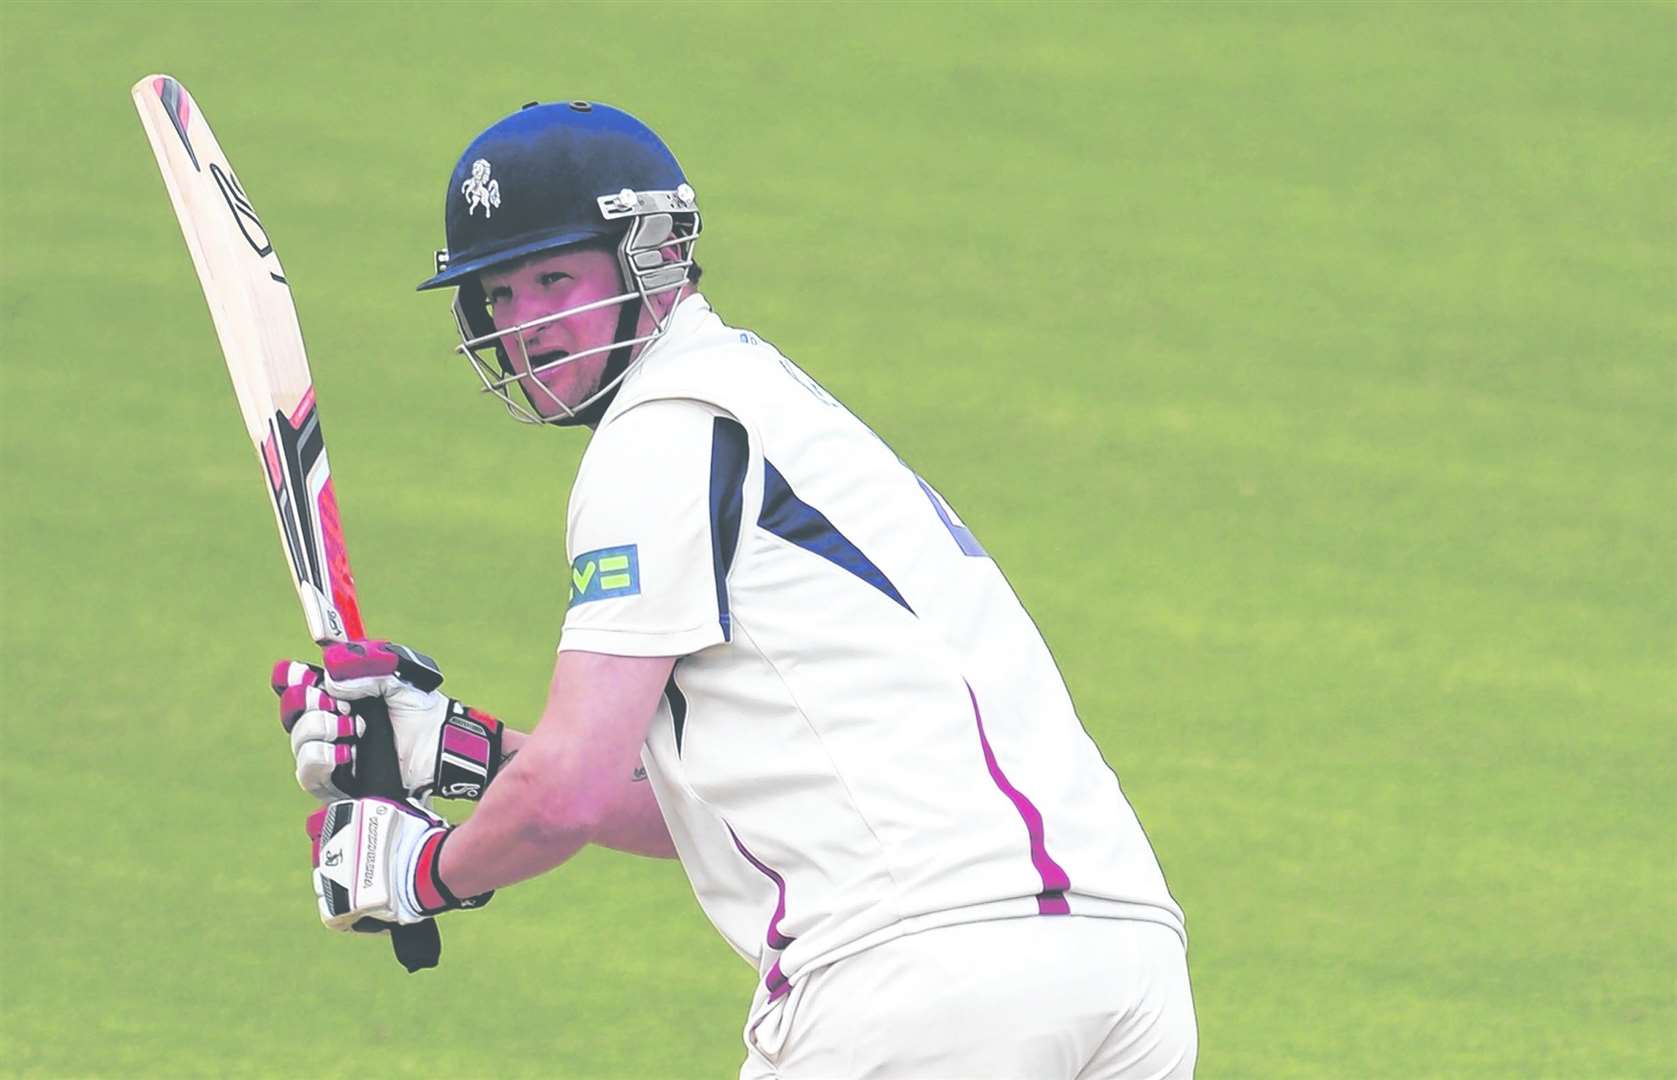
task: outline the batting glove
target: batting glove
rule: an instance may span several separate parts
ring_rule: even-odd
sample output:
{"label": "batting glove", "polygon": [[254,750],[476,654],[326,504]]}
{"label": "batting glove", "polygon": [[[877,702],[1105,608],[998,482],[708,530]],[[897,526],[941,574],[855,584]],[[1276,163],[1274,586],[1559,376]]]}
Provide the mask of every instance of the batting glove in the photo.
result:
{"label": "batting glove", "polygon": [[322,802],[346,797],[355,790],[357,742],[365,735],[365,723],[353,713],[356,700],[382,698],[389,710],[404,788],[417,799],[433,794],[452,799],[478,799],[502,766],[502,724],[494,717],[437,692],[444,678],[433,660],[422,653],[384,641],[356,641],[326,647],[323,668],[297,661],[280,661],[273,669],[272,686],[280,698],[280,720],[291,739],[298,783]]}
{"label": "batting glove", "polygon": [[313,885],[323,923],[332,930],[377,932],[395,924],[413,924],[450,910],[482,907],[493,897],[493,891],[465,899],[456,898],[441,881],[438,870],[441,848],[452,830],[446,822],[414,802],[371,798],[335,801],[312,814],[307,825],[314,844]]}

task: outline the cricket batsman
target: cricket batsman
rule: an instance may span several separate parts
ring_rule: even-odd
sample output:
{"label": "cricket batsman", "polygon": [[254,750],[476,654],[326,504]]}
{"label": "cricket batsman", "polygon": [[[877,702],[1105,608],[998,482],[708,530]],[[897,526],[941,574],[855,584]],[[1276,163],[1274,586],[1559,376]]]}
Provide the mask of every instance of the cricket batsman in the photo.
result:
{"label": "cricket batsman", "polygon": [[[571,589],[545,709],[527,734],[436,690],[439,675],[424,654],[379,640],[330,646],[321,667],[283,661],[274,672],[301,786],[329,804],[315,816],[315,891],[327,927],[408,923],[487,902],[492,891],[558,868],[588,843],[681,862],[704,913],[760,976],[744,1022],[744,1078],[1189,1078],[1198,1051],[1182,913],[1117,779],[1082,726],[1049,650],[997,564],[934,487],[775,346],[717,316],[698,289],[698,197],[668,147],[637,118],[601,103],[531,104],[491,125],[461,154],[445,193],[446,248],[422,289],[453,288],[463,352],[484,384],[519,421],[591,432],[570,496],[565,542]],[[351,799],[362,730],[352,704],[375,695],[388,705],[409,800]],[[454,828],[430,811],[430,795],[480,800],[469,820]],[[534,536],[523,558],[537,568],[558,545]]]}

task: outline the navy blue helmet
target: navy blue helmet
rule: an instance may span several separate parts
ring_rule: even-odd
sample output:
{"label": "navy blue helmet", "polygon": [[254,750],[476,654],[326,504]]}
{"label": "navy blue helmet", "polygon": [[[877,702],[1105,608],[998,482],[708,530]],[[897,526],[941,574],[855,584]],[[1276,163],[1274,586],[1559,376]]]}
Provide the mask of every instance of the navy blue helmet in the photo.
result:
{"label": "navy blue helmet", "polygon": [[[486,390],[501,398],[519,420],[562,424],[593,422],[629,368],[631,350],[651,344],[667,328],[667,313],[650,334],[635,336],[643,305],[650,296],[685,290],[696,277],[691,250],[701,228],[695,195],[674,155],[652,130],[630,114],[601,103],[572,101],[530,105],[497,121],[469,144],[454,169],[445,198],[446,249],[437,253],[435,275],[418,285],[419,290],[456,286],[456,312],[463,340],[460,350],[472,359]],[[548,365],[515,364],[500,341],[524,328],[495,326],[487,315],[478,273],[581,243],[606,243],[615,247],[623,280],[619,325],[603,387],[590,401],[573,407],[560,402],[535,379]],[[569,363],[603,348],[567,356],[556,363]],[[529,406],[508,394],[515,382]],[[540,321],[553,321],[573,313],[560,311]]]}
{"label": "navy blue helmet", "polygon": [[607,218],[599,200],[625,192],[677,192],[687,181],[674,155],[651,129],[628,113],[604,104],[575,102],[529,105],[485,129],[464,151],[451,177],[445,204],[446,252],[439,253],[437,273],[417,287],[422,290],[453,284],[462,276],[531,255],[623,231],[627,206]]}

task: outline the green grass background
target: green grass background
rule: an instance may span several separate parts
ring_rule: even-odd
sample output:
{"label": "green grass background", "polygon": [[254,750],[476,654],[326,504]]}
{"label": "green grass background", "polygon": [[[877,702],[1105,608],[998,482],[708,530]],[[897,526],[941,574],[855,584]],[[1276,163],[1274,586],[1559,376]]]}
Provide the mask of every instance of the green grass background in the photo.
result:
{"label": "green grass background", "polygon": [[630,107],[672,142],[706,206],[705,290],[725,316],[774,340],[856,409],[951,499],[1005,568],[1054,648],[1090,728],[1120,772],[1190,919],[1203,1077],[1649,1077],[1677,1075],[1676,516],[1677,209],[1677,8],[1667,4],[1465,5],[109,5],[0,5],[0,582],[3,586],[0,1074],[33,1076],[332,1075],[733,1076],[752,975],[709,930],[676,866],[598,851],[446,925],[443,969],[404,977],[381,944],[322,932],[306,881],[305,812],[265,682],[268,662],[307,647],[204,303],[126,90],[153,70],[178,75],[206,110],[286,261],[309,343],[368,623],[441,657],[456,693],[518,721],[539,709],[564,604],[563,511],[582,436],[521,429],[473,393],[442,297],[412,293],[441,237],[441,195],[455,156],[478,129],[526,100],[586,96]]}

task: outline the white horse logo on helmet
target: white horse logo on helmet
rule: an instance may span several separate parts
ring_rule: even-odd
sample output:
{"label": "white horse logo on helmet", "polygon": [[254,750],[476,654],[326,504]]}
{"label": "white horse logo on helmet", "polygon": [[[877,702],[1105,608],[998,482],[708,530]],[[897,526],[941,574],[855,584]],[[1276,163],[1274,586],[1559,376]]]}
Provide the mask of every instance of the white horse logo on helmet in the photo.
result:
{"label": "white horse logo on helmet", "polygon": [[473,162],[471,176],[463,182],[460,189],[468,201],[468,216],[472,215],[478,206],[482,206],[485,210],[486,219],[492,216],[492,209],[501,206],[498,181],[490,179],[491,165],[486,159],[479,159]]}

